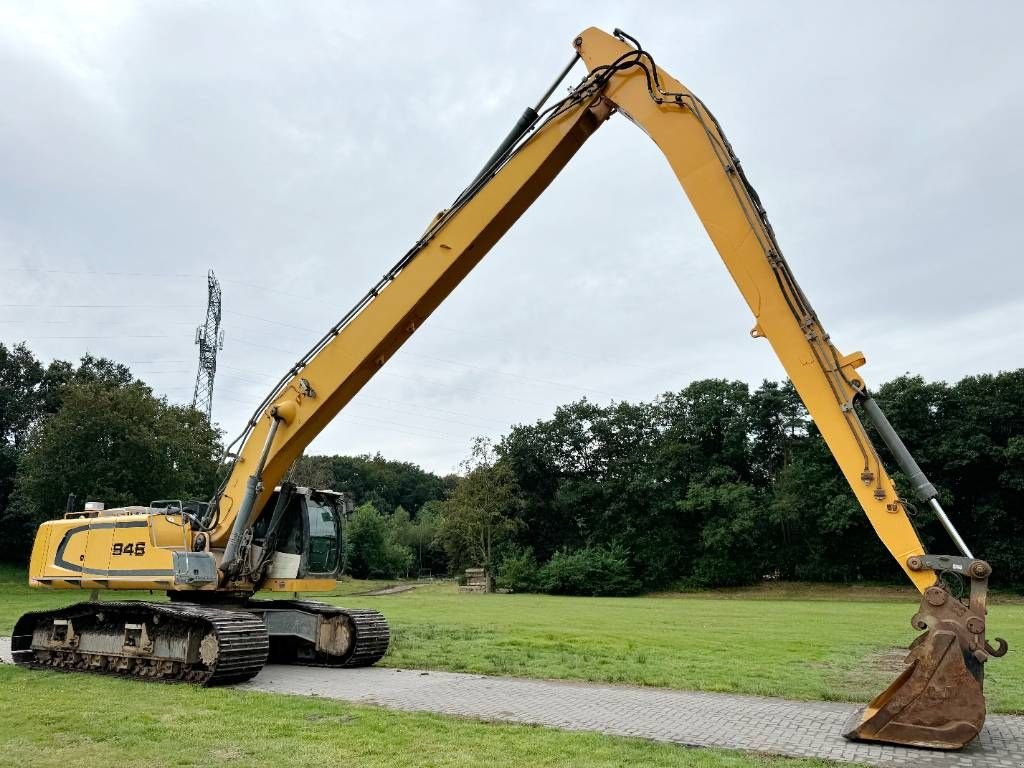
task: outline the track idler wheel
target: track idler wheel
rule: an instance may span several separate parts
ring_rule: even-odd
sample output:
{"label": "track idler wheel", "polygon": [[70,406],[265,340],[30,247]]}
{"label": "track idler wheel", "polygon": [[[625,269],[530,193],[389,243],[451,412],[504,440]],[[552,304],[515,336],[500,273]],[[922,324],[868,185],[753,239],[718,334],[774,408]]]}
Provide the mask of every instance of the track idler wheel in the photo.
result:
{"label": "track idler wheel", "polygon": [[851,718],[844,734],[848,739],[939,749],[958,749],[972,741],[980,732],[985,721],[986,707],[983,692],[983,664],[990,657],[1006,653],[1006,642],[997,638],[997,648],[992,648],[985,639],[987,578],[992,569],[982,560],[926,556],[916,559],[925,567],[948,566],[955,560],[956,572],[971,578],[971,596],[966,603],[953,596],[941,580],[925,592],[918,613],[912,618],[912,626],[925,631],[911,646],[903,672],[887,689]]}

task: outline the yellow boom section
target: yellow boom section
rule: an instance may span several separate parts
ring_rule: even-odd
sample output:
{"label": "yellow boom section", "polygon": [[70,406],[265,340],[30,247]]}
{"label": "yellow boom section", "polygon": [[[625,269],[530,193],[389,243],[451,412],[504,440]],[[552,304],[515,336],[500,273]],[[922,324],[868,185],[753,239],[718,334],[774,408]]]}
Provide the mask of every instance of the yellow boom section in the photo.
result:
{"label": "yellow boom section", "polygon": [[210,543],[223,547],[261,452],[267,450],[261,490],[253,509],[260,510],[273,487],[310,442],[404,342],[539,195],[614,107],[627,116],[653,139],[665,155],[756,319],[752,336],[768,338],[878,535],[921,592],[935,583],[932,571],[912,571],[907,559],[924,551],[892,484],[853,409],[853,399],[865,386],[856,369],[865,362],[861,353],[844,356],[837,351],[790,273],[761,207],[720,127],[700,100],[654,64],[649,55],[593,27],[578,37],[574,45],[592,73],[565,104],[469,200],[433,225],[415,257],[291,378],[275,398],[279,423],[270,445],[265,446],[272,419],[264,417],[254,423],[220,497],[220,521]]}
{"label": "yellow boom section", "polygon": [[621,40],[592,27],[576,39],[578,50],[592,72],[626,56],[625,66],[635,57],[636,65],[623,69],[609,80],[604,96],[643,130],[661,148],[755,318],[752,336],[767,338],[815,422],[879,537],[921,592],[934,583],[933,573],[910,570],[907,558],[925,552],[892,483],[852,407],[854,394],[865,386],[855,368],[865,363],[863,354],[839,355],[790,273],[764,216],[720,127],[701,102],[679,82],[655,66],[648,55],[638,53]]}
{"label": "yellow boom section", "polygon": [[[546,124],[481,190],[453,214],[431,225],[422,248],[372,300],[290,380],[274,402],[282,416],[268,453],[262,475],[262,489],[252,509],[261,510],[275,485],[305,448],[398,349],[534,201],[608,114],[597,115],[584,100]],[[224,546],[245,493],[247,478],[258,464],[272,421],[265,417],[256,422],[246,440],[220,497],[220,522],[211,537],[211,546]]]}

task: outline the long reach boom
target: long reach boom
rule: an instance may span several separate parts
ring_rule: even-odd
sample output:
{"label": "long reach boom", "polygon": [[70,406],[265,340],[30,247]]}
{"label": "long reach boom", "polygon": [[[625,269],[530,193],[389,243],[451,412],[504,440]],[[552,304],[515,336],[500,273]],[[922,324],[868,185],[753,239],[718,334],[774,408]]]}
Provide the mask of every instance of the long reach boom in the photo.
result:
{"label": "long reach boom", "polygon": [[[859,370],[866,360],[861,352],[843,353],[834,345],[785,260],[763,206],[717,120],[700,99],[656,65],[635,39],[616,29],[614,36],[590,27],[573,41],[574,58],[536,106],[527,109],[479,175],[448,209],[440,213],[410,250],[285,376],[259,407],[234,445],[229,474],[205,514],[186,519],[186,546],[195,554],[211,557],[216,576],[187,583],[158,574],[180,570],[179,558],[170,566],[172,543],[165,544],[168,566],[154,568],[145,584],[185,594],[189,589],[241,594],[266,586],[266,558],[253,560],[254,528],[262,521],[270,532],[259,541],[269,551],[290,492],[280,481],[307,446],[407,340],[540,195],[592,134],[616,112],[623,114],[653,140],[665,156],[753,315],[752,337],[767,340],[788,374],[879,538],[923,596],[912,626],[924,631],[912,647],[904,673],[849,724],[848,737],[940,748],[962,747],[979,733],[984,721],[983,662],[1006,651],[1002,640],[994,650],[985,639],[988,564],[974,557],[939,504],[937,494],[874,401]],[[919,499],[932,508],[958,547],[956,556],[928,556],[908,517],[906,507],[860,419],[869,419],[908,478]],[[65,576],[45,554],[33,555],[33,583],[51,585]],[[589,73],[564,97],[545,105],[574,64],[582,59]],[[951,594],[940,577],[947,570],[969,579],[972,592],[966,600]],[[115,575],[108,568],[106,577],[89,580],[105,587],[128,582],[127,572]],[[298,588],[297,582],[281,580],[281,588]]]}

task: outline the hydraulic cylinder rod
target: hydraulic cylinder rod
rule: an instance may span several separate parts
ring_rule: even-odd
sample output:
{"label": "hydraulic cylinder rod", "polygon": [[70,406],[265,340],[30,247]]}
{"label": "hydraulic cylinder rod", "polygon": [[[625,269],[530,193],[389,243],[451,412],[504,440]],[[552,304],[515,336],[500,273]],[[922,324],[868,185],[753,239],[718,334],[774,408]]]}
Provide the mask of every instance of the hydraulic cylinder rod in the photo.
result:
{"label": "hydraulic cylinder rod", "polygon": [[575,53],[568,65],[564,68],[534,107],[527,107],[517,121],[511,130],[492,155],[467,189],[473,190],[484,179],[493,172],[494,168],[505,155],[533,126],[537,120],[542,107],[579,59],[579,54]]}
{"label": "hydraulic cylinder rod", "polygon": [[970,550],[937,500],[937,490],[928,479],[873,398],[865,397],[861,402],[868,417],[893,455],[903,473],[907,476],[921,501],[928,503],[947,532],[963,555],[970,558],[974,557]]}
{"label": "hydraulic cylinder rod", "polygon": [[229,538],[225,548],[220,569],[227,573],[233,566],[257,496],[261,489],[262,473],[281,419],[274,416],[256,467],[247,480],[246,489],[239,512],[235,518]]}

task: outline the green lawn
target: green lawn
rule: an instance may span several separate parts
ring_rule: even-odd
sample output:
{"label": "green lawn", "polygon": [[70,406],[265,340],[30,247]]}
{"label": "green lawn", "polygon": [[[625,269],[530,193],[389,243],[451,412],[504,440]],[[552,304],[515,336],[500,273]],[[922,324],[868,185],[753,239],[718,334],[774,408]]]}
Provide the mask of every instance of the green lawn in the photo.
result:
{"label": "green lawn", "polygon": [[0,665],[0,760],[5,767],[34,768],[85,766],[92,768],[211,766],[273,766],[280,768],[315,766],[374,768],[465,766],[636,766],[712,768],[823,768],[828,763],[812,760],[792,760],[716,750],[688,749],[646,741],[515,725],[500,725],[422,714],[401,713],[309,698],[129,681],[84,675],[22,670]]}
{"label": "green lawn", "polygon": [[[449,585],[435,585],[400,594],[374,597],[327,596],[326,601],[356,607],[375,607],[386,615],[394,628],[394,645],[383,663],[398,667],[418,667],[514,676],[574,679],[799,698],[864,702],[876,695],[894,678],[902,656],[892,650],[906,647],[917,633],[909,626],[919,598],[911,591],[819,589],[767,590],[628,598],[575,598],[535,595],[462,595]],[[1012,647],[1007,656],[986,664],[986,691],[990,712],[1024,712],[1024,603],[1003,600],[989,607],[990,634],[1005,637]]]}
{"label": "green lawn", "polygon": [[[392,623],[395,642],[382,664],[503,675],[584,680],[813,699],[867,702],[894,678],[899,656],[892,650],[906,647],[916,634],[908,624],[918,601],[913,591],[881,588],[841,588],[782,585],[759,589],[627,598],[571,598],[535,595],[461,595],[451,584],[423,585],[409,592],[383,596],[353,596],[380,583],[341,582],[337,591],[321,598],[331,603],[380,609]],[[994,601],[989,614],[990,635],[1004,636],[1012,646],[1009,654],[986,665],[986,692],[990,712],[1024,712],[1024,602],[1004,597]],[[59,605],[83,598],[82,593],[28,590],[22,572],[0,570],[0,634],[8,634],[17,615],[33,607]]]}

